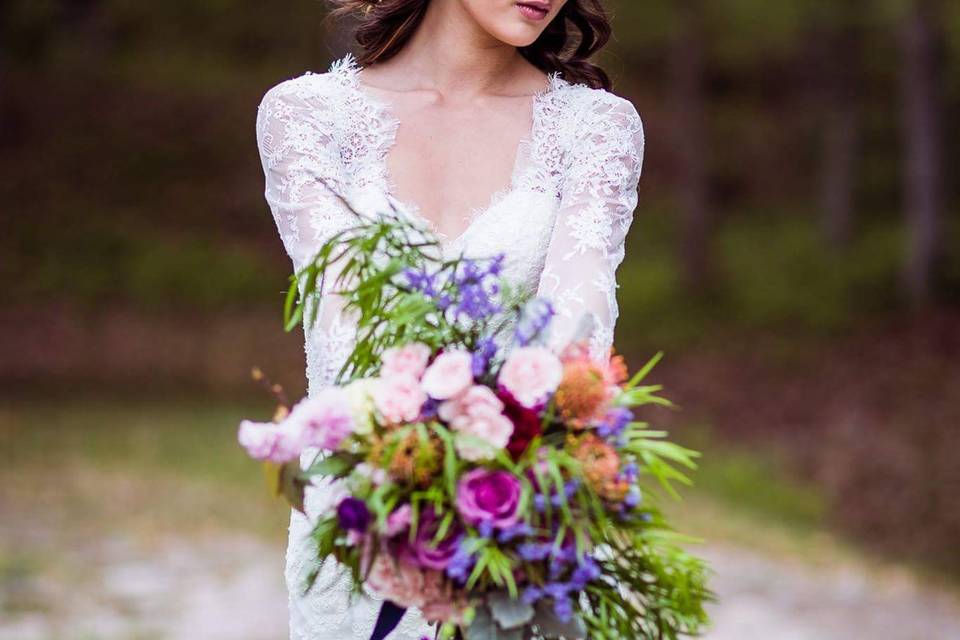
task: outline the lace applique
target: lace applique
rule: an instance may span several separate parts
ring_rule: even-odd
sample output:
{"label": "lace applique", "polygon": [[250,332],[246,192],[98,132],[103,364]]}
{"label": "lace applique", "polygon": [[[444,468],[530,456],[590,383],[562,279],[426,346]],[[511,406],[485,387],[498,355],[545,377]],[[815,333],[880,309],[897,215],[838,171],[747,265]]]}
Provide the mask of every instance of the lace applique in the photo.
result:
{"label": "lace applique", "polygon": [[[461,237],[444,240],[444,255],[490,256],[505,253],[504,275],[522,290],[550,297],[558,311],[551,342],[561,346],[570,336],[585,313],[594,317],[594,330],[590,338],[591,352],[600,357],[610,349],[617,314],[615,271],[623,258],[625,237],[632,220],[643,153],[643,134],[639,117],[628,102],[609,93],[569,83],[553,73],[546,88],[534,96],[530,137],[520,144],[509,187],[492,195],[488,206],[470,212],[468,225]],[[385,106],[363,91],[359,83],[359,67],[349,55],[333,64],[327,74],[308,74],[279,84],[266,94],[257,114],[257,138],[266,179],[265,195],[282,240],[295,269],[301,269],[325,240],[355,221],[336,194],[344,196],[362,210],[389,199],[392,190],[385,161],[400,125]],[[314,567],[315,553],[309,536],[312,521],[295,511],[291,519],[286,576],[290,593],[290,637],[294,640],[326,638],[367,640],[381,604],[373,598],[351,594],[351,577],[333,562],[322,566],[319,584],[308,594],[301,593],[305,578]],[[355,329],[336,296],[322,296],[315,326],[305,333],[306,370],[311,394],[332,383],[354,345]],[[416,640],[433,632],[415,611],[410,611],[392,636],[392,640]],[[313,517],[333,504],[338,487],[327,487],[308,496],[308,511]],[[510,320],[499,327],[498,342],[507,345],[514,326]],[[394,200],[395,205],[415,216],[417,212]]]}

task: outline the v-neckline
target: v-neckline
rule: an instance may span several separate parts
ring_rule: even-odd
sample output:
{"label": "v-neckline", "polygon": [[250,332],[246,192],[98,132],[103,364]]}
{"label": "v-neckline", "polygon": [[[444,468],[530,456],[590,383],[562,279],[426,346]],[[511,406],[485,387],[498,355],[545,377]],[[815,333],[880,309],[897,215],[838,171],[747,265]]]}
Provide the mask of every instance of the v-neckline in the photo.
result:
{"label": "v-neckline", "polygon": [[[479,221],[489,213],[501,201],[518,190],[519,177],[522,171],[522,154],[526,147],[531,155],[536,152],[536,141],[540,130],[541,108],[543,100],[565,83],[557,72],[548,74],[546,85],[530,96],[530,129],[518,142],[515,148],[510,176],[507,184],[491,193],[485,205],[472,208],[464,217],[467,223],[457,234],[452,235],[441,232],[435,223],[426,217],[418,203],[401,199],[397,194],[397,186],[392,177],[388,162],[389,155],[396,143],[396,136],[402,121],[395,115],[393,106],[389,101],[372,94],[361,81],[360,74],[363,69],[351,54],[333,64],[330,71],[342,71],[359,98],[373,109],[379,119],[387,124],[378,156],[379,170],[384,182],[384,195],[403,213],[423,225],[439,238],[442,246],[451,247],[461,243]],[[531,157],[526,164],[533,162]]]}

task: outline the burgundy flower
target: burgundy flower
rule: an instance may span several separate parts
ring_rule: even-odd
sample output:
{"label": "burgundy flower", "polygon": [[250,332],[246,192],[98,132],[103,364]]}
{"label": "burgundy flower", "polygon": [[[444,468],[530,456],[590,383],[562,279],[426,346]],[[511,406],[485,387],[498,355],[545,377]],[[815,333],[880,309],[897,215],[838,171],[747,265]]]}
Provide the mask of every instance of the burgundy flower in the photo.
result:
{"label": "burgundy flower", "polygon": [[503,413],[514,423],[514,430],[506,448],[514,460],[519,459],[527,449],[531,441],[542,433],[541,419],[537,411],[522,405],[506,390],[501,388],[498,392],[498,396],[504,405]]}

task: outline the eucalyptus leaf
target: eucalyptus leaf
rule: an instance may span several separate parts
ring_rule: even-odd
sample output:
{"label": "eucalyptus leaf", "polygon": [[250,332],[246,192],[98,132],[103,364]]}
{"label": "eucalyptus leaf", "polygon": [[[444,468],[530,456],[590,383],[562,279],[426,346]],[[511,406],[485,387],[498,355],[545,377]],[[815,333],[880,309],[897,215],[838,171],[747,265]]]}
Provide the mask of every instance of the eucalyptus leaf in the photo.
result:
{"label": "eucalyptus leaf", "polygon": [[476,614],[472,622],[464,631],[465,640],[524,640],[524,628],[520,628],[505,630],[500,627],[493,618],[486,607],[481,607],[477,609]]}
{"label": "eucalyptus leaf", "polygon": [[487,599],[489,606],[490,613],[500,627],[504,629],[511,629],[522,627],[532,620],[535,612],[533,606],[521,600],[513,598],[507,593],[498,591],[489,595]]}
{"label": "eucalyptus leaf", "polygon": [[542,599],[536,606],[536,614],[531,623],[538,628],[540,635],[546,638],[558,638],[562,637],[568,640],[582,639],[586,638],[587,630],[582,620],[575,616],[568,622],[564,622],[555,614],[551,603]]}

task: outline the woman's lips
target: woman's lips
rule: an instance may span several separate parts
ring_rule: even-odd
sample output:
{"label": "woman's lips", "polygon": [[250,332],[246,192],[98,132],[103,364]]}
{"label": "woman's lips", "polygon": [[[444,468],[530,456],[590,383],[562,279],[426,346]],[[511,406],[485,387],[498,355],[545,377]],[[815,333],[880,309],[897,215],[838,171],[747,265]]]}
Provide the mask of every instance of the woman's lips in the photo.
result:
{"label": "woman's lips", "polygon": [[550,7],[549,3],[530,1],[525,1],[523,2],[517,2],[516,4],[522,16],[528,19],[538,21],[543,19],[548,15]]}

